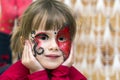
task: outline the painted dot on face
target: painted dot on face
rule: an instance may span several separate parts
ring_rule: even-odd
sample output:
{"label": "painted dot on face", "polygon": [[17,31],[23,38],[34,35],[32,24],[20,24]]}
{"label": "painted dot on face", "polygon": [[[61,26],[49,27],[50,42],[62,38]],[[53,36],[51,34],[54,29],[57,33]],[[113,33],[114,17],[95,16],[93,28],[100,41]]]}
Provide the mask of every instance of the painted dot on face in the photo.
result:
{"label": "painted dot on face", "polygon": [[54,32],[54,34],[57,34],[57,32]]}

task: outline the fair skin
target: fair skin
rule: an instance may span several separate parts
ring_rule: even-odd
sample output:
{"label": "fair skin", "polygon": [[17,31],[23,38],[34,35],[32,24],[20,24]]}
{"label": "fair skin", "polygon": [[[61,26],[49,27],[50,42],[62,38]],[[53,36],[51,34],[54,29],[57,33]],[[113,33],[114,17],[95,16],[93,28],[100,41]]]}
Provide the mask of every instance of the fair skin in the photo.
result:
{"label": "fair skin", "polygon": [[[39,42],[40,40],[40,45],[43,49],[44,47],[44,53],[40,55],[37,54],[36,57],[32,55],[35,53],[32,51],[33,44],[34,45],[30,40],[26,40],[25,42],[22,58],[22,64],[27,67],[30,71],[31,73],[35,72],[46,69],[54,69],[61,65],[62,63],[62,65],[70,67],[73,63],[74,58],[73,51],[73,47],[71,48],[71,52],[68,58],[66,58],[68,59],[64,61],[64,54],[59,48],[59,47],[56,42],[56,35],[54,30],[44,31],[39,30],[35,32],[37,33],[35,34],[38,34],[42,32],[43,33],[47,35],[48,37],[49,38],[45,37],[43,39],[43,35],[41,38],[40,36]],[[66,39],[63,39],[59,41],[63,41]]]}

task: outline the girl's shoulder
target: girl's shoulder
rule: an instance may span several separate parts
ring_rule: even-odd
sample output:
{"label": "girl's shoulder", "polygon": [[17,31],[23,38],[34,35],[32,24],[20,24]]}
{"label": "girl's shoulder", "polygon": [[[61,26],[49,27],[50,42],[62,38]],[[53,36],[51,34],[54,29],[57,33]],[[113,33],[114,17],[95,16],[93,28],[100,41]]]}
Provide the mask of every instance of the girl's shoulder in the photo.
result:
{"label": "girl's shoulder", "polygon": [[70,71],[69,75],[71,80],[87,80],[87,78],[79,71],[74,67],[72,67],[74,66],[70,67],[69,73]]}

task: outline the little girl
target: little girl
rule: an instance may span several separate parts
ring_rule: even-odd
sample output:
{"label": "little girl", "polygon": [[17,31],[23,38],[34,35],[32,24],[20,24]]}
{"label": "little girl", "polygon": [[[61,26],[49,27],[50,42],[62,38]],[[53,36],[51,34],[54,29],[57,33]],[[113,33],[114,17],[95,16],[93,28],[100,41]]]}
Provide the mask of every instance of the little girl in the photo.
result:
{"label": "little girl", "polygon": [[74,39],[76,30],[76,24],[74,19],[69,9],[65,4],[55,0],[38,0],[34,2],[33,2],[24,13],[21,19],[19,26],[13,33],[11,42],[12,40],[11,46],[14,53],[18,53],[20,58],[21,59],[14,64],[1,75],[0,78],[2,80],[88,80],[78,71],[72,66],[74,58],[73,47],[73,43],[72,43]]}

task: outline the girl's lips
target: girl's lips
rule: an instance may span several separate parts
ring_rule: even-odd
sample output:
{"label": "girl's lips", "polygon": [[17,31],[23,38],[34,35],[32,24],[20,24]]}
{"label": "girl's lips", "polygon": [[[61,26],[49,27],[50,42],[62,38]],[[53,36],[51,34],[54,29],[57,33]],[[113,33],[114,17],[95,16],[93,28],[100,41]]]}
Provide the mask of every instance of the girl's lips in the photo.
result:
{"label": "girl's lips", "polygon": [[60,57],[60,55],[51,54],[49,55],[45,55],[46,57],[54,59]]}

